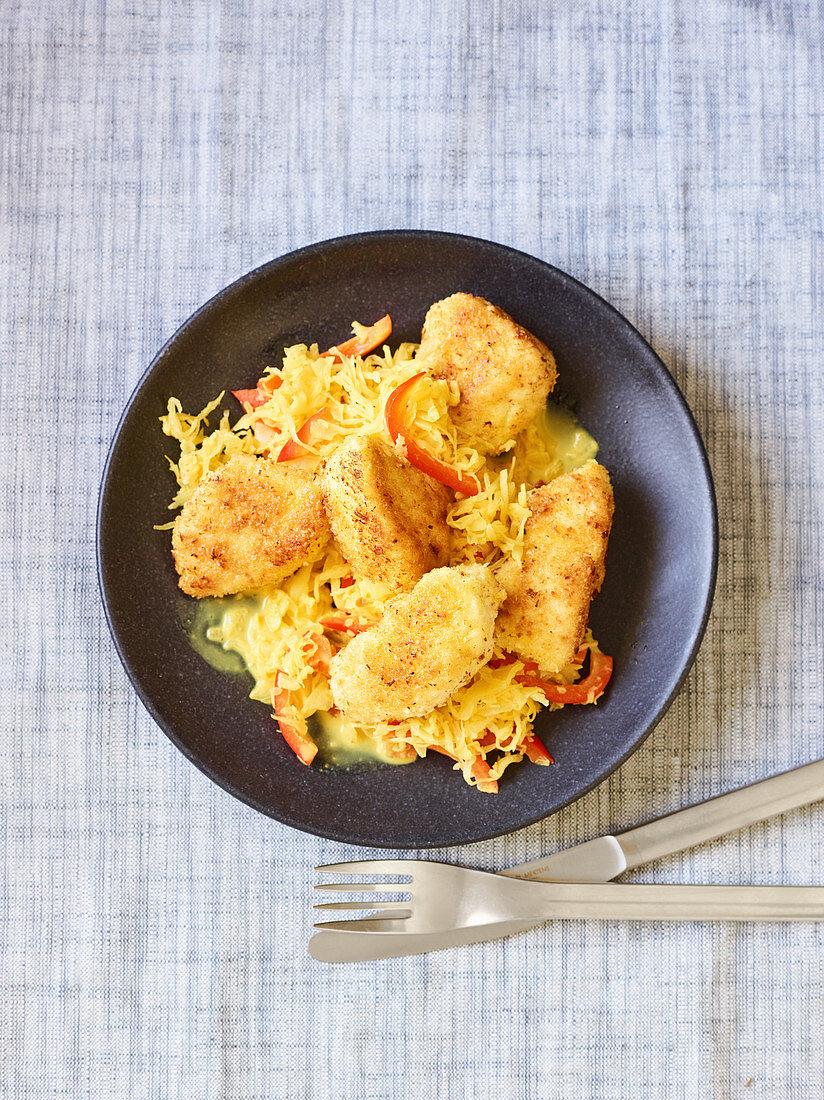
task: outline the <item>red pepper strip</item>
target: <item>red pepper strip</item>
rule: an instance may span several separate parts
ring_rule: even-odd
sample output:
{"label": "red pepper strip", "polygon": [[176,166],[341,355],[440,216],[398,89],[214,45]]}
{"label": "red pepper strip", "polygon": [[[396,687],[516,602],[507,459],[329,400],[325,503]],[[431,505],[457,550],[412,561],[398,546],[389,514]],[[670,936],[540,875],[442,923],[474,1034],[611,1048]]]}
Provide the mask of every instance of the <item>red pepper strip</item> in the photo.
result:
{"label": "red pepper strip", "polygon": [[286,742],[301,762],[307,765],[311,764],[318,750],[316,744],[305,734],[300,731],[287,716],[289,708],[289,690],[282,689],[273,692],[272,701],[280,732]]}
{"label": "red pepper strip", "polygon": [[257,386],[258,390],[265,394],[270,396],[273,392],[279,388],[283,381],[282,376],[278,373],[267,375],[260,378]]}
{"label": "red pepper strip", "polygon": [[555,763],[554,758],[545,747],[536,734],[532,734],[527,738],[523,740],[520,747],[532,763],[542,765],[549,765]]}
{"label": "red pepper strip", "polygon": [[329,640],[322,634],[314,633],[309,636],[315,647],[314,652],[307,657],[308,663],[316,670],[328,674],[329,672],[331,659],[335,652]]}
{"label": "red pepper strip", "polygon": [[478,790],[487,793],[498,793],[498,782],[492,778],[490,768],[483,756],[477,756],[472,766],[472,774],[476,779]]}
{"label": "red pepper strip", "polygon": [[590,650],[590,672],[585,679],[570,685],[557,684],[529,675],[522,675],[517,678],[519,682],[528,686],[539,687],[545,694],[549,702],[582,705],[592,703],[602,695],[610,679],[613,669],[613,658],[602,653],[598,650]]}
{"label": "red pepper strip", "polygon": [[232,391],[233,394],[240,403],[245,406],[249,406],[254,409],[259,407],[266,403],[268,399],[268,395],[264,393],[258,388],[252,389],[244,389]]}
{"label": "red pepper strip", "polygon": [[[498,782],[492,778],[490,768],[483,756],[478,755],[472,763],[471,773],[476,779],[478,790],[487,793],[498,793]],[[451,752],[440,746],[430,745],[428,748],[448,757],[453,760],[458,760]]]}
{"label": "red pepper strip", "polygon": [[282,379],[279,373],[259,378],[256,388],[240,389],[231,392],[243,406],[249,405],[252,409],[259,408],[267,402],[272,394],[282,384]]}
{"label": "red pepper strip", "polygon": [[325,629],[337,632],[356,634],[368,629],[375,624],[370,622],[359,620],[343,612],[336,614],[332,614],[322,617],[320,621],[321,626]]}
{"label": "red pepper strip", "polygon": [[300,445],[309,443],[315,429],[321,422],[331,422],[331,415],[328,410],[322,409],[307,419],[296,433],[300,443],[290,438],[281,449],[278,455],[277,461],[281,462],[300,457],[308,452],[306,447]]}
{"label": "red pepper strip", "polygon": [[356,582],[353,576],[349,576],[340,579],[340,588],[343,589],[347,588],[351,586]]}
{"label": "red pepper strip", "polygon": [[480,484],[474,476],[461,474],[453,467],[440,461],[420,446],[411,438],[409,425],[407,421],[408,411],[406,405],[406,401],[409,390],[426,372],[422,371],[403,382],[392,392],[387,400],[384,412],[387,429],[394,443],[402,437],[408,460],[416,467],[436,480],[467,496],[476,495],[480,490]]}
{"label": "red pepper strip", "polygon": [[341,362],[343,357],[364,356],[383,344],[388,338],[392,331],[392,321],[388,314],[371,325],[361,337],[353,337],[344,343],[337,345],[322,353],[321,356],[332,357]]}

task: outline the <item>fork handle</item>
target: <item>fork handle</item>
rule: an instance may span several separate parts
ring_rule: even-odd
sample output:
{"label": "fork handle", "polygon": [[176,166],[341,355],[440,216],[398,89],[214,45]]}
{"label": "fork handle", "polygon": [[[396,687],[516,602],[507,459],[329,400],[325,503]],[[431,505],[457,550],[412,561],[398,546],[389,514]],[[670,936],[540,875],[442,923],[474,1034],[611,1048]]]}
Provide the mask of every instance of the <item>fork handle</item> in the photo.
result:
{"label": "fork handle", "polygon": [[557,919],[721,920],[751,921],[758,920],[824,920],[824,886],[729,886],[540,882],[522,881],[510,892],[501,908],[507,910],[496,919],[548,920]]}

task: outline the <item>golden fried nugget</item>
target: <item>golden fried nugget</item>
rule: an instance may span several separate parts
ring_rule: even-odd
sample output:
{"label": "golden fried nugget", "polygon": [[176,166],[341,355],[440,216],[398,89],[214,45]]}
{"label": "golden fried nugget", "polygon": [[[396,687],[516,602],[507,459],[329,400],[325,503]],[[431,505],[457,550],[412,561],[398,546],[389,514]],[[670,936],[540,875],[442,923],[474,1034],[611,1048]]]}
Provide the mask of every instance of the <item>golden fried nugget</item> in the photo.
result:
{"label": "golden fried nugget", "polygon": [[425,715],[448,700],[461,687],[470,681],[492,654],[495,615],[505,594],[488,567],[472,565],[436,569],[424,576],[410,592],[392,599],[380,623],[352,639],[331,661],[331,687],[335,705],[352,721],[370,724]]}
{"label": "golden fried nugget", "polygon": [[432,305],[425,318],[418,358],[434,377],[456,382],[460,390],[460,403],[451,409],[451,416],[456,425],[469,435],[482,452],[498,454],[531,422],[544,406],[556,379],[556,365],[551,351],[539,340],[519,325],[506,313],[483,298],[464,293],[457,293]]}
{"label": "golden fried nugget", "polygon": [[194,597],[223,596],[279,582],[302,566],[319,558],[330,537],[320,491],[308,474],[253,455],[241,454],[203,478],[173,524],[172,547],[181,590]]}
{"label": "golden fried nugget", "polygon": [[450,531],[445,517],[453,496],[446,487],[413,466],[393,447],[379,438],[354,436],[345,442],[326,462],[322,475],[323,502],[333,534],[356,578],[382,581],[396,590],[411,589],[426,572],[447,562],[450,546]]}
{"label": "golden fried nugget", "polygon": [[496,623],[496,643],[525,660],[535,661],[544,673],[555,673],[572,660],[584,637],[591,600],[603,582],[607,544],[614,510],[613,497],[608,471],[593,459],[580,468],[558,477],[546,486],[532,490],[528,498],[530,516],[526,523],[523,564],[508,562],[498,573],[508,593]]}

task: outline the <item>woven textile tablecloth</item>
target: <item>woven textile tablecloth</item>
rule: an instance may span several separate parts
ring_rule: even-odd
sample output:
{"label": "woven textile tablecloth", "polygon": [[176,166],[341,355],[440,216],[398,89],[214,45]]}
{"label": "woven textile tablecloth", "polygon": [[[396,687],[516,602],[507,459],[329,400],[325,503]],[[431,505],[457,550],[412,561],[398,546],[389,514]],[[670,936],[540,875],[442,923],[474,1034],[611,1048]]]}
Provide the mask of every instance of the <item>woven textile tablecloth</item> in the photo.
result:
{"label": "woven textile tablecloth", "polygon": [[[197,306],[244,271],[300,245],[358,230],[410,227],[459,231],[517,247],[565,269],[615,304],[651,342],[683,389],[707,444],[720,506],[720,566],[714,610],[698,660],[674,706],[642,748],[608,781],[540,826],[442,856],[496,869],[634,823],[824,754],[822,663],[824,496],[824,9],[812,0],[630,0],[410,3],[399,0],[5,0],[0,7],[0,482],[5,508],[0,557],[3,878],[0,899],[0,1096],[4,1098],[286,1098],[296,1100],[643,1098],[824,1097],[824,925],[565,923],[486,946],[335,969],[308,958],[311,867],[357,850],[299,833],[255,813],[209,782],[162,734],[138,702],[115,653],[100,607],[94,564],[94,517],[101,469],[120,411],[156,350]],[[651,866],[633,877],[665,882],[821,883],[822,805],[816,805]]]}

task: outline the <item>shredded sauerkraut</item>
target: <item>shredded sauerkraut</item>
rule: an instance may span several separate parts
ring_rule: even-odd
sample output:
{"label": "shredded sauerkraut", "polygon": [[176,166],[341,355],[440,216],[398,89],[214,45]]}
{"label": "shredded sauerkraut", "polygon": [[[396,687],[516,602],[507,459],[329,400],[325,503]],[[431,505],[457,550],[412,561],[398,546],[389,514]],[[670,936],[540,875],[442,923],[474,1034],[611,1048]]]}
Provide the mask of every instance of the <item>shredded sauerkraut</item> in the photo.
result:
{"label": "shredded sauerkraut", "polygon": [[[178,509],[190,498],[201,478],[241,452],[275,456],[290,439],[300,446],[302,456],[292,461],[313,470],[351,434],[387,436],[383,409],[392,391],[420,370],[414,359],[417,345],[404,342],[393,354],[388,347],[363,357],[321,355],[316,344],[287,347],[281,369],[271,367],[259,384],[269,397],[259,408],[248,405],[234,424],[225,410],[213,428],[209,419],[223,401],[222,393],[195,415],[185,413],[178,399],[171,397],[161,421],[163,432],[181,445],[178,461],[168,460],[179,487],[169,508]],[[256,682],[250,697],[272,706],[277,693],[288,692],[291,719],[305,734],[309,717],[334,707],[324,663],[324,618],[336,612],[351,613],[361,621],[378,622],[392,593],[382,583],[352,579],[350,568],[334,545],[317,564],[302,567],[278,587],[241,597],[225,597],[223,622],[209,630],[209,639],[241,655]],[[488,459],[458,437],[448,411],[460,397],[455,384],[423,376],[411,391],[407,414],[417,442],[438,459],[480,480],[477,495],[457,497],[446,518],[453,531],[450,565],[480,561],[496,571],[507,559],[522,561],[528,490],[570,468],[569,456],[559,452],[541,419],[521,434],[513,450],[502,459]],[[447,702],[424,717],[366,727],[341,719],[341,736],[352,744],[367,741],[396,763],[415,759],[434,749],[451,756],[469,784],[478,784],[477,759],[487,762],[486,780],[497,780],[509,765],[523,759],[535,716],[548,702],[541,688],[519,682],[525,664],[497,651],[493,660]],[[297,435],[310,417],[323,416],[323,430],[307,442]],[[558,676],[558,683],[574,683],[582,664],[573,662]],[[581,431],[580,463],[595,454],[595,443]],[[583,649],[596,647],[589,633]],[[336,644],[345,644],[345,634],[335,634]],[[364,326],[352,325],[356,336],[362,336]]]}

